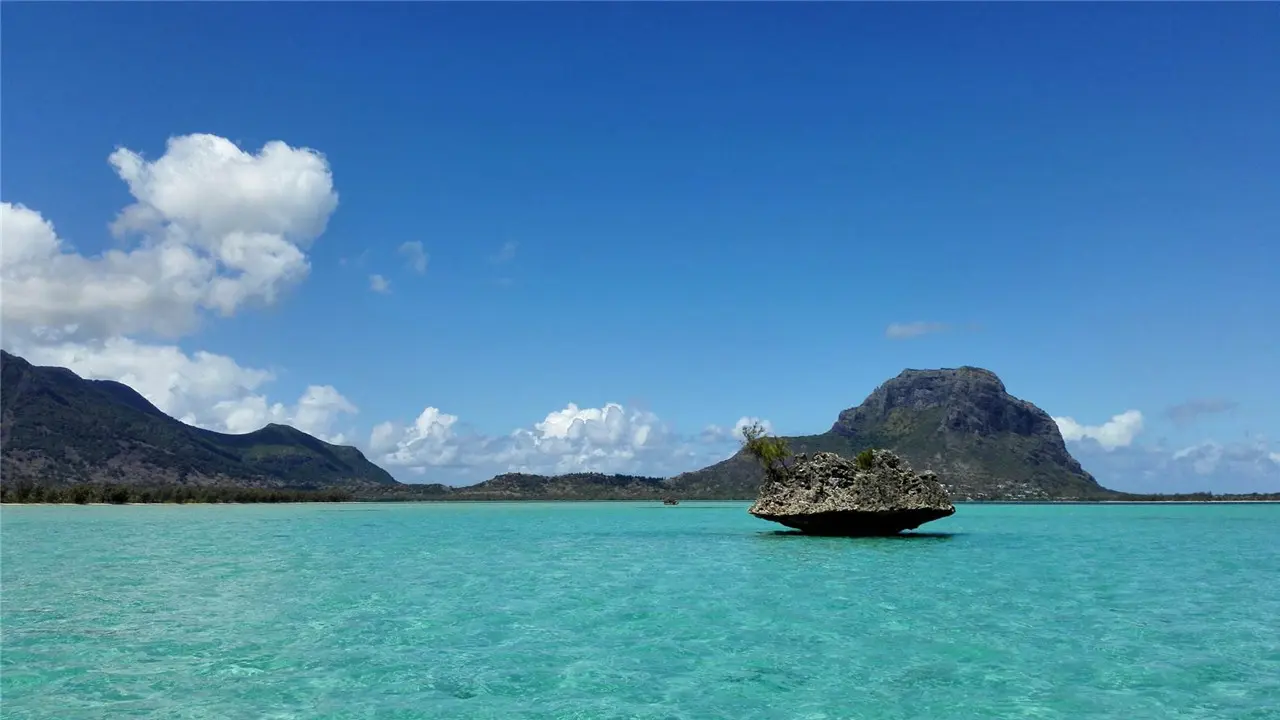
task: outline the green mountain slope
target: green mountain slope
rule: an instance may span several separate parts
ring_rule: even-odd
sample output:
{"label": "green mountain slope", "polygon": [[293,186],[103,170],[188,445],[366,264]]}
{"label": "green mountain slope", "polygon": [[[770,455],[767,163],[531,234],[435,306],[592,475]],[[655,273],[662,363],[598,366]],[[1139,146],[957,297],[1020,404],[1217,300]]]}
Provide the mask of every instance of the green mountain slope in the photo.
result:
{"label": "green mountain slope", "polygon": [[470,486],[452,487],[439,484],[425,485],[405,485],[374,489],[360,494],[363,499],[389,500],[454,500],[469,501],[492,500],[559,500],[576,501],[599,500],[659,500],[671,494],[663,478],[625,475],[609,475],[598,473],[576,473],[552,476],[521,473],[507,473]]}
{"label": "green mountain slope", "polygon": [[0,350],[0,476],[5,484],[28,483],[60,485],[88,482],[154,486],[177,485],[219,485],[245,487],[310,489],[339,486],[399,485],[387,472],[367,460],[357,448],[330,444],[291,427],[274,424],[244,435],[223,434],[196,428],[169,417],[128,386],[116,382],[85,380],[66,369],[34,366],[22,358]]}
{"label": "green mountain slope", "polygon": [[[868,447],[890,449],[906,459],[915,469],[936,471],[953,499],[1100,499],[1120,495],[1099,485],[1070,454],[1056,425],[1047,413],[1030,403],[1010,395],[995,373],[979,368],[963,367],[955,369],[907,370],[881,385],[859,406],[843,411],[830,430],[818,435],[788,438],[796,453],[830,451],[849,458]],[[760,468],[740,454],[702,470],[676,476],[669,481],[672,491],[682,496],[753,498],[763,477]]]}

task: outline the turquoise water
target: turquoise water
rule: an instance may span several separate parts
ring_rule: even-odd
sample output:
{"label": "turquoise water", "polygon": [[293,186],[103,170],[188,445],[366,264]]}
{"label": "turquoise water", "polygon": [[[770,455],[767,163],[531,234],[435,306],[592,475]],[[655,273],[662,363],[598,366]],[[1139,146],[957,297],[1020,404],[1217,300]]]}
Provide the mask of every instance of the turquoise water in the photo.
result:
{"label": "turquoise water", "polygon": [[955,516],[926,526],[935,536],[888,539],[813,538],[784,534],[746,514],[744,504],[636,504],[5,507],[0,513],[0,687],[3,718],[708,718],[917,718],[936,720],[1005,718],[1234,719],[1280,718],[1280,505],[1182,506],[961,506]]}

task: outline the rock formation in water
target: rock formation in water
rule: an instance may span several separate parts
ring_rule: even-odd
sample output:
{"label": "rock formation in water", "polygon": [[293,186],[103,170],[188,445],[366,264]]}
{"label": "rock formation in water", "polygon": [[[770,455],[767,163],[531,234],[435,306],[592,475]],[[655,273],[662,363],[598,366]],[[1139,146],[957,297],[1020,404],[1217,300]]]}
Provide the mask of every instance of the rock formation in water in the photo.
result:
{"label": "rock formation in water", "polygon": [[811,457],[800,456],[786,469],[773,472],[761,487],[759,497],[749,511],[754,516],[815,535],[866,536],[892,535],[953,514],[956,510],[933,472],[915,473],[908,464],[894,453],[882,450],[864,452],[857,460],[850,460],[828,452],[817,453]]}

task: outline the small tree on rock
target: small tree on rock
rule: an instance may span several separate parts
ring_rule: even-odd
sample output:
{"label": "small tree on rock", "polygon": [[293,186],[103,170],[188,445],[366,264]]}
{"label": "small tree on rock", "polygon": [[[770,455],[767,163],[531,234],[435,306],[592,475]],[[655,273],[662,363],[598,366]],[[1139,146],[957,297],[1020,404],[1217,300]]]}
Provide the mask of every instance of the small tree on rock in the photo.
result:
{"label": "small tree on rock", "polygon": [[763,466],[769,480],[778,480],[785,474],[788,468],[786,462],[792,455],[788,443],[784,438],[768,435],[762,425],[757,422],[742,428],[741,432],[743,437],[743,449]]}
{"label": "small tree on rock", "polygon": [[874,467],[875,459],[875,453],[873,449],[869,448],[858,453],[855,457],[855,461],[858,468],[862,470],[870,470]]}

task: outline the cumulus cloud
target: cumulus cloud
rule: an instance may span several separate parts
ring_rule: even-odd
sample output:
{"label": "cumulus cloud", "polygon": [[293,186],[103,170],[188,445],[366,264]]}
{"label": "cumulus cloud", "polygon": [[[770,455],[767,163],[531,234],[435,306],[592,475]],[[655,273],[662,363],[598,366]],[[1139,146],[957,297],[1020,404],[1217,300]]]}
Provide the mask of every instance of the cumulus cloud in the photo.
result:
{"label": "cumulus cloud", "polygon": [[383,276],[378,274],[373,274],[369,276],[370,288],[372,291],[380,294],[386,294],[390,292],[391,284],[389,280]]}
{"label": "cumulus cloud", "polygon": [[1179,493],[1198,492],[1231,493],[1280,492],[1280,447],[1263,439],[1251,439],[1243,442],[1224,442],[1206,441],[1177,449],[1136,444],[1107,451],[1098,445],[1083,444],[1073,448],[1073,454],[1104,486],[1123,491],[1149,493]]}
{"label": "cumulus cloud", "polygon": [[908,339],[949,330],[950,326],[946,323],[917,321],[905,323],[892,323],[886,327],[885,336],[890,339]]}
{"label": "cumulus cloud", "polygon": [[456,416],[445,413],[434,407],[426,407],[408,427],[401,428],[390,422],[385,422],[375,427],[371,433],[370,446],[384,464],[421,472],[428,466],[449,467],[457,465],[464,444],[455,433]]}
{"label": "cumulus cloud", "polygon": [[314,150],[294,148],[280,141],[267,142],[257,154],[248,154],[227,139],[209,134],[196,134],[170,138],[164,156],[150,163],[136,152],[120,147],[107,158],[137,201],[122,211],[113,226],[117,232],[154,231],[157,227],[172,226],[199,242],[215,243],[229,235],[249,231],[308,241],[322,233],[337,203],[329,168],[324,157]]}
{"label": "cumulus cloud", "polygon": [[735,424],[733,430],[733,437],[737,438],[742,436],[742,431],[746,428],[753,425],[758,425],[767,433],[773,433],[773,427],[770,421],[756,417],[751,417],[743,416]]}
{"label": "cumulus cloud", "polygon": [[709,443],[721,443],[731,441],[737,442],[742,440],[742,431],[747,427],[758,424],[763,428],[766,433],[773,433],[773,426],[769,420],[751,416],[742,416],[731,428],[713,424],[703,430],[699,437],[702,442]]}
{"label": "cumulus cloud", "polygon": [[213,406],[211,413],[216,419],[214,428],[233,433],[248,433],[270,423],[286,424],[334,444],[349,443],[348,435],[334,431],[334,425],[340,416],[358,413],[357,407],[330,385],[308,386],[296,403],[289,405],[277,402],[270,404],[264,395],[252,395],[221,401]]}
{"label": "cumulus cloud", "polygon": [[1052,417],[1066,441],[1077,442],[1087,439],[1095,440],[1105,451],[1130,445],[1143,428],[1144,421],[1141,411],[1129,410],[1113,417],[1102,425],[1084,425],[1069,417]]}
{"label": "cumulus cloud", "polygon": [[[1182,448],[1172,454],[1173,460],[1188,463],[1197,475],[1208,476],[1223,471],[1244,476],[1270,473],[1280,481],[1280,452],[1272,451],[1266,441],[1259,440],[1254,442],[1225,444],[1213,441],[1206,441]],[[1280,484],[1275,488],[1280,491]]]}
{"label": "cumulus cloud", "polygon": [[666,430],[651,413],[625,409],[620,404],[610,403],[601,408],[581,408],[572,403],[562,409],[552,412],[530,428],[519,429],[504,437],[489,438],[474,434],[459,435],[456,428],[457,418],[432,407],[426,408],[413,423],[398,431],[387,425],[376,427],[370,443],[380,442],[384,451],[382,457],[388,465],[400,467],[494,465],[510,471],[554,472],[619,470],[661,440]]}
{"label": "cumulus cloud", "polygon": [[162,155],[153,161],[128,148],[118,148],[107,159],[134,198],[110,224],[110,231],[126,245],[94,255],[80,253],[59,237],[52,222],[36,210],[17,203],[0,202],[0,310],[5,346],[36,364],[67,367],[83,377],[115,380],[128,384],[166,413],[194,425],[221,431],[248,432],[270,422],[284,422],[327,439],[342,439],[333,429],[343,416],[354,414],[357,408],[330,385],[310,385],[295,403],[270,402],[260,389],[275,378],[270,371],[242,366],[227,356],[138,341],[136,335],[181,336],[194,330],[205,313],[228,316],[247,306],[271,304],[309,272],[306,250],[323,231],[338,201],[328,163],[320,153],[273,140],[252,154],[215,135],[198,134],[170,138]]}
{"label": "cumulus cloud", "polygon": [[1165,412],[1166,416],[1174,422],[1180,425],[1186,425],[1191,423],[1203,416],[1228,412],[1236,408],[1238,404],[1234,401],[1221,398],[1202,398],[1191,400],[1168,408]]}
{"label": "cumulus cloud", "polygon": [[414,272],[421,274],[425,273],[428,265],[429,257],[425,251],[422,243],[418,241],[410,241],[402,244],[398,249],[399,254],[405,258],[408,265]]}
{"label": "cumulus cloud", "polygon": [[346,438],[334,428],[343,416],[356,414],[358,408],[329,385],[310,385],[294,404],[270,402],[260,389],[276,378],[267,370],[243,367],[230,357],[207,352],[187,353],[174,346],[145,344],[126,338],[113,338],[104,341],[87,343],[64,342],[15,346],[15,351],[34,364],[66,367],[84,378],[114,380],[129,385],[162,411],[189,424],[222,432],[241,433],[253,431],[271,422],[287,424],[332,442],[343,442]]}
{"label": "cumulus cloud", "polygon": [[429,474],[432,481],[471,482],[505,472],[553,473],[592,472],[669,475],[728,457],[735,449],[726,434],[711,446],[677,435],[653,413],[612,403],[594,409],[573,404],[549,413],[540,421],[505,435],[491,436],[466,429],[456,416],[427,406],[413,422],[403,425],[387,422],[374,427],[368,442],[372,458],[388,467],[394,473],[411,477]]}
{"label": "cumulus cloud", "polygon": [[165,154],[153,162],[126,148],[117,149],[108,159],[136,201],[122,210],[110,227],[119,238],[137,238],[136,245],[85,256],[58,237],[53,223],[32,208],[8,202],[0,203],[0,231],[4,235],[0,316],[7,333],[79,341],[99,340],[147,331],[173,337],[192,331],[204,310],[230,316],[249,303],[270,304],[310,272],[305,250],[323,230],[338,201],[327,162],[318,152],[273,141],[253,155],[214,135],[190,135],[169,139]]}

